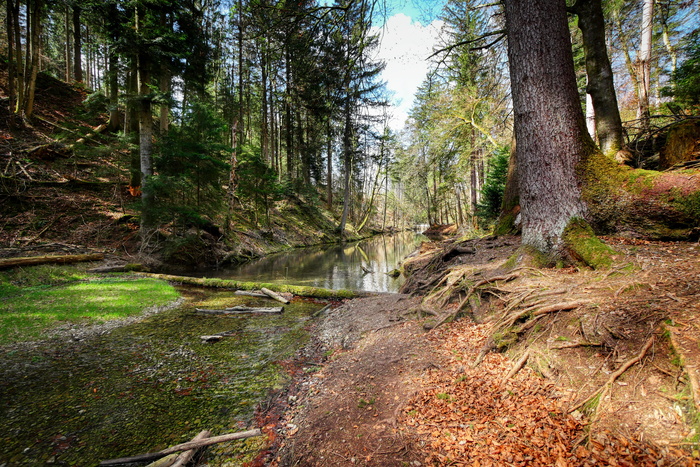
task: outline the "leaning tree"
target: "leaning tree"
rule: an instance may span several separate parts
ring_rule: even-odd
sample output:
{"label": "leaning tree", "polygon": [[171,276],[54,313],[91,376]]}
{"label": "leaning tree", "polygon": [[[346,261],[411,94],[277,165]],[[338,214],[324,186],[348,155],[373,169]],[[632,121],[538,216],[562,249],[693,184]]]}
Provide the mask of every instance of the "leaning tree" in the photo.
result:
{"label": "leaning tree", "polygon": [[700,227],[700,177],[681,172],[654,173],[635,170],[622,166],[603,156],[588,134],[577,91],[565,4],[564,0],[505,0],[505,15],[508,34],[508,50],[514,111],[517,168],[523,244],[532,246],[543,252],[557,256],[570,254],[589,263],[597,263],[597,256],[575,241],[586,220],[600,233],[624,232],[658,238],[684,238],[697,234]]}

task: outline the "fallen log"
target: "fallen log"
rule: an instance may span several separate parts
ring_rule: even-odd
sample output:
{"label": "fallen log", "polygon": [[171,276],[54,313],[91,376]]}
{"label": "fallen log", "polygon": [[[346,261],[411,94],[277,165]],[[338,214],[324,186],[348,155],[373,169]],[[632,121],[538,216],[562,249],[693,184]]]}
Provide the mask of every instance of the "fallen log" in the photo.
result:
{"label": "fallen log", "polygon": [[243,282],[233,280],[213,278],[202,278],[140,272],[136,274],[146,277],[151,277],[176,283],[206,287],[232,289],[255,290],[260,290],[262,286],[271,290],[274,288],[277,292],[289,292],[295,295],[299,296],[319,298],[354,298],[364,296],[371,296],[371,293],[355,292],[345,289],[335,290],[316,287],[288,285],[280,285],[265,283]]}
{"label": "fallen log", "polygon": [[150,463],[145,467],[172,467],[172,466],[179,456],[178,453],[174,453],[167,456],[154,461]]}
{"label": "fallen log", "polygon": [[206,335],[200,336],[200,340],[201,339],[205,342],[217,342],[223,338],[226,337],[230,337],[235,335],[237,331],[228,331],[224,332],[211,335]]}
{"label": "fallen log", "polygon": [[23,257],[0,259],[0,269],[6,269],[15,267],[41,265],[42,264],[66,264],[78,262],[99,261],[104,259],[104,254],[100,253],[94,254],[62,255]]}
{"label": "fallen log", "polygon": [[248,296],[260,298],[270,298],[265,294],[261,292],[251,291],[238,290],[234,292],[235,295],[244,296]]}
{"label": "fallen log", "polygon": [[283,312],[284,307],[257,307],[237,306],[223,309],[203,309],[197,308],[195,309],[197,313],[206,314],[233,314],[256,313],[269,313],[278,314]]}
{"label": "fallen log", "polygon": [[235,440],[248,438],[262,435],[260,428],[247,431],[227,434],[195,441],[194,440],[184,443],[153,453],[149,453],[128,457],[101,461],[99,466],[113,466],[132,463],[140,463],[150,462],[167,456],[173,453],[195,449],[197,449],[211,445]]}
{"label": "fallen log", "polygon": [[[175,462],[174,462],[171,467],[185,467],[192,459],[196,453],[196,449],[191,449],[180,453]],[[210,437],[211,433],[209,430],[203,430],[191,440],[193,441],[197,441],[205,439]]]}
{"label": "fallen log", "polygon": [[278,301],[285,304],[289,304],[290,302],[279,294],[271,290],[264,287],[262,287],[260,291],[269,297]]}

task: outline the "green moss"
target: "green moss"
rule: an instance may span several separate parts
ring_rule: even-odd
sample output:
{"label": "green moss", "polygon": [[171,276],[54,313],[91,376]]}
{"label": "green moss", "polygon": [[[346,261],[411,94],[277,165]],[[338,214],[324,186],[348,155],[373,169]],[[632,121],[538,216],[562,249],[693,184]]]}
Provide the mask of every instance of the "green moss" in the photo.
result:
{"label": "green moss", "polygon": [[137,314],[147,307],[164,305],[175,300],[179,296],[174,288],[165,282],[148,278],[135,279],[111,278],[88,281],[75,282],[59,286],[43,285],[16,288],[0,300],[0,306],[5,312],[0,314],[0,344],[38,338],[46,329],[58,324],[73,324],[88,325],[126,317]]}
{"label": "green moss", "polygon": [[565,229],[563,236],[565,247],[574,259],[581,261],[585,264],[595,269],[607,268],[611,266],[615,252],[612,248],[605,244],[596,236],[588,223],[581,219],[576,218],[571,220]]}
{"label": "green moss", "polygon": [[494,343],[495,348],[499,351],[503,351],[518,341],[518,334],[512,329],[511,328],[495,333],[493,337]]}
{"label": "green moss", "polygon": [[551,258],[530,245],[523,245],[518,248],[514,254],[512,254],[504,264],[503,267],[509,270],[519,267],[528,267],[539,268],[546,267],[552,264],[552,258]]}
{"label": "green moss", "polygon": [[[299,301],[287,306],[283,315],[234,317],[200,316],[191,311],[197,307],[260,303],[254,299],[236,296],[232,291],[180,289],[191,300],[181,307],[149,316],[138,322],[77,342],[54,341],[43,347],[0,348],[3,364],[0,368],[0,418],[0,438],[3,442],[3,460],[12,465],[45,465],[52,456],[56,465],[96,465],[101,460],[155,451],[190,439],[201,430],[209,428],[214,436],[250,427],[256,405],[273,389],[280,389],[289,379],[279,363],[290,357],[309,340],[308,318],[320,305]],[[265,442],[265,437],[213,446],[208,453],[208,465],[241,465],[253,458]],[[228,330],[229,336],[214,344],[202,342],[199,336],[214,334]]]}
{"label": "green moss", "polygon": [[139,275],[161,279],[182,284],[194,285],[215,288],[249,290],[258,290],[264,287],[277,292],[287,292],[298,296],[318,298],[337,298],[341,299],[358,297],[358,294],[352,291],[344,289],[335,290],[316,287],[250,282],[244,282],[226,279],[210,278],[201,278],[185,276],[178,276],[162,274],[139,273]]}
{"label": "green moss", "polygon": [[671,204],[688,217],[696,220],[695,226],[700,226],[700,192],[696,192],[685,196],[679,195],[675,196]]}

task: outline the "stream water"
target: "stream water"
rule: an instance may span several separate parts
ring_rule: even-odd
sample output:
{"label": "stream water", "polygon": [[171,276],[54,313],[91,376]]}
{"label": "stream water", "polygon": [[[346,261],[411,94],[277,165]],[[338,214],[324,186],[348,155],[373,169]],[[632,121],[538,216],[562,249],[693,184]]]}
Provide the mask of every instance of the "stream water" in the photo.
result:
{"label": "stream water", "polygon": [[[221,308],[235,305],[270,306],[270,300],[236,296],[233,292],[182,286],[183,305],[148,316],[141,321],[78,338],[67,336],[0,348],[0,466],[29,465],[96,465],[102,460],[151,452],[188,440],[205,428],[215,435],[246,429],[253,424],[254,409],[274,388],[280,388],[288,381],[282,364],[307,342],[313,313],[326,303],[296,299],[279,315],[198,315],[194,308]],[[359,243],[289,251],[224,273],[241,280],[257,280],[385,292],[398,290],[401,281],[384,274],[394,268],[421,240],[414,234],[407,233],[388,237],[376,237]],[[245,441],[221,444],[209,449],[206,461],[211,466],[242,465],[258,452],[260,437]],[[216,343],[206,343],[199,337],[224,332],[229,335]],[[362,272],[361,265],[372,272]]]}
{"label": "stream water", "polygon": [[376,236],[357,242],[296,249],[264,257],[252,262],[214,272],[206,272],[206,276],[253,282],[280,283],[328,288],[375,292],[397,292],[404,281],[404,277],[392,278],[388,273],[397,268],[405,257],[416,249],[427,238],[413,232],[401,232],[393,235]]}

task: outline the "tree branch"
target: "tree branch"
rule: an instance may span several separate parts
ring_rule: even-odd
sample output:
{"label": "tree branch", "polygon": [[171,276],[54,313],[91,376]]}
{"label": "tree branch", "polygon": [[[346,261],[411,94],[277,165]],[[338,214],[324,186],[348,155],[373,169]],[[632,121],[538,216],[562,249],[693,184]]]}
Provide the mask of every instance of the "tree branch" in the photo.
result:
{"label": "tree branch", "polygon": [[[476,42],[495,35],[499,35],[499,37],[496,41],[492,42],[489,46],[494,44],[506,35],[506,29],[500,30],[485,34],[474,39],[467,40],[461,41],[436,51],[426,59],[429,59],[444,52],[450,52],[454,49],[458,47]],[[487,46],[480,48],[489,48]],[[478,50],[479,48],[474,49],[469,50]]]}

